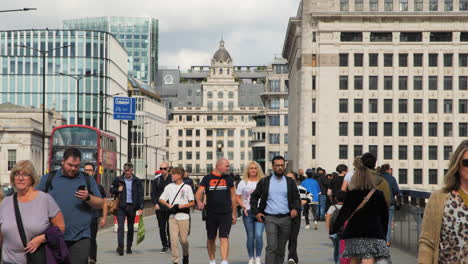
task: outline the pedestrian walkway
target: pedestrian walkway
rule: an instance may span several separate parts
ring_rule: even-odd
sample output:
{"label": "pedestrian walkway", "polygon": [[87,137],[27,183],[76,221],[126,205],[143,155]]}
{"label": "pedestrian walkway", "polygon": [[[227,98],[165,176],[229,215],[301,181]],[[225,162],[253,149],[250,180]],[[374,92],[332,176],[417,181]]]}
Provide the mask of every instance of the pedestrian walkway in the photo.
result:
{"label": "pedestrian walkway", "polygon": [[[172,263],[170,254],[160,254],[161,245],[157,228],[157,222],[154,216],[145,217],[146,236],[144,241],[139,245],[134,245],[132,255],[118,256],[115,251],[117,244],[117,234],[113,232],[112,228],[105,229],[99,232],[98,237],[98,263],[102,263],[109,264],[113,263],[164,264]],[[298,241],[298,252],[300,263],[307,264],[314,264],[333,263],[332,254],[333,249],[325,231],[325,223],[320,221],[319,230],[304,230],[304,221],[302,221],[302,227]],[[190,244],[190,264],[208,264],[208,260],[206,248],[206,236],[204,222],[201,221],[201,213],[195,212],[192,216],[192,230],[189,238]],[[245,231],[241,218],[239,222],[232,228],[230,240],[230,264],[247,264],[247,254],[245,246]],[[395,248],[391,248],[392,259],[393,263],[402,264],[412,264],[417,262],[415,257]],[[217,250],[217,256],[219,256],[219,247]]]}

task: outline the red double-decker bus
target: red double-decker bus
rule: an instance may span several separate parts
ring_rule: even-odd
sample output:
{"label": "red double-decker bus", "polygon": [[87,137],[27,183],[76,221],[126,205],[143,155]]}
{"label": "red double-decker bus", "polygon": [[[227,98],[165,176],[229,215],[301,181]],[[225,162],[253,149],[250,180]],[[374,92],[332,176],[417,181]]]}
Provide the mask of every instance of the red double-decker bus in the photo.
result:
{"label": "red double-decker bus", "polygon": [[54,128],[51,135],[48,167],[48,171],[55,170],[61,168],[63,156],[65,149],[73,147],[81,151],[81,166],[88,162],[93,163],[96,167],[96,180],[108,191],[117,171],[117,147],[116,138],[100,130],[93,127],[82,125],[66,125]]}

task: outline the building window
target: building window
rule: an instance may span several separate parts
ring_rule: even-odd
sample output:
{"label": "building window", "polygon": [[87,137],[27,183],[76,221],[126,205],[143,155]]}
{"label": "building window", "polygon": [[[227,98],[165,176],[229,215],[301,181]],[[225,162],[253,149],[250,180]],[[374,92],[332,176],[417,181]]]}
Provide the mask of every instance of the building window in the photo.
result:
{"label": "building window", "polygon": [[393,54],[384,54],[384,67],[393,67]]}
{"label": "building window", "polygon": [[414,54],[413,57],[413,67],[422,67],[423,65],[423,54]]}
{"label": "building window", "polygon": [[401,32],[400,35],[400,42],[422,42],[422,32]]}
{"label": "building window", "polygon": [[270,91],[273,92],[280,92],[280,81],[278,80],[271,80],[269,81]]}
{"label": "building window", "polygon": [[316,90],[316,76],[312,76],[312,90]]}
{"label": "building window", "polygon": [[270,133],[269,136],[269,143],[272,144],[280,144],[280,134],[276,133]]}
{"label": "building window", "polygon": [[444,137],[452,137],[453,135],[453,124],[451,123],[446,123],[448,122],[444,123]]}
{"label": "building window", "polygon": [[439,112],[437,110],[437,99],[429,99],[428,109],[429,113],[435,113]]}
{"label": "building window", "polygon": [[466,99],[459,99],[459,113],[468,113],[468,100]]}
{"label": "building window", "polygon": [[467,42],[468,40],[468,32],[460,32],[460,41],[463,42]]}
{"label": "building window", "polygon": [[280,109],[280,99],[278,98],[274,98],[270,99],[270,109],[274,109],[275,110]]}
{"label": "building window", "polygon": [[361,156],[363,153],[363,146],[361,145],[354,145],[354,155],[353,157]]}
{"label": "building window", "polygon": [[363,11],[363,0],[355,0],[355,10],[353,11]]}
{"label": "building window", "polygon": [[393,136],[393,123],[391,122],[384,122],[384,136],[388,136],[389,137]]}
{"label": "building window", "polygon": [[468,11],[468,0],[460,0],[459,5],[459,10],[462,11]]}
{"label": "building window", "polygon": [[192,147],[192,141],[191,140],[187,140],[186,143],[186,147]]}
{"label": "building window", "polygon": [[429,0],[429,11],[438,11],[438,0]]}
{"label": "building window", "polygon": [[16,163],[17,155],[17,150],[15,149],[8,149],[8,153],[7,170],[10,171],[11,171]]}
{"label": "building window", "polygon": [[398,174],[398,183],[401,184],[407,184],[408,179],[407,181],[408,174],[407,169],[399,169]]}
{"label": "building window", "polygon": [[207,147],[213,147],[213,141],[209,140],[211,141],[207,141],[206,144]]}
{"label": "building window", "polygon": [[348,90],[348,76],[340,76],[339,79],[339,89],[342,90]]}
{"label": "building window", "polygon": [[378,76],[369,76],[369,90],[378,90]]}
{"label": "building window", "polygon": [[207,160],[212,160],[213,158],[213,152],[209,151],[205,153],[207,153]]}
{"label": "building window", "polygon": [[460,122],[459,125],[459,137],[468,137],[468,123],[464,122]]}
{"label": "building window", "polygon": [[408,54],[399,54],[399,67],[408,67]]}
{"label": "building window", "polygon": [[414,180],[413,178],[413,183],[416,184],[422,184],[423,182],[423,180],[422,169],[414,169],[413,174]]}
{"label": "building window", "polygon": [[363,123],[361,122],[354,122],[354,136],[363,136]]}
{"label": "building window", "polygon": [[378,100],[376,99],[369,99],[369,113],[378,113]]}
{"label": "building window", "polygon": [[438,76],[429,76],[429,90],[436,90],[438,89],[437,85],[438,87]]}
{"label": "building window", "polygon": [[437,137],[438,124],[433,122],[430,122],[428,125],[428,133],[429,137]]}
{"label": "building window", "polygon": [[453,54],[444,54],[444,67],[452,67],[453,65]]}
{"label": "building window", "polygon": [[339,54],[339,66],[342,67],[348,67],[348,65],[349,61],[348,63],[349,54],[345,53],[347,54]]}
{"label": "building window", "polygon": [[392,90],[393,88],[393,76],[384,76],[384,90]]}
{"label": "building window", "polygon": [[227,130],[228,134],[228,137],[234,137],[235,131],[234,129],[229,129]]}
{"label": "building window", "polygon": [[316,122],[312,122],[312,136],[316,136]]}
{"label": "building window", "polygon": [[207,129],[206,131],[206,135],[209,137],[213,136],[213,130],[211,129]]}
{"label": "building window", "polygon": [[234,92],[230,91],[228,94],[228,98],[231,99],[235,98],[234,97]]}
{"label": "building window", "polygon": [[344,42],[362,42],[362,32],[342,32],[341,35],[341,41]]}
{"label": "building window", "polygon": [[216,136],[219,137],[224,137],[224,129],[216,129]]}
{"label": "building window", "polygon": [[452,99],[444,99],[444,113],[452,113],[453,111],[453,103]]}
{"label": "building window", "polygon": [[419,145],[415,145],[413,148],[413,156],[414,160],[422,160],[423,152],[423,146]]}
{"label": "building window", "polygon": [[468,90],[468,76],[459,76],[459,90]]}
{"label": "building window", "polygon": [[407,151],[408,153],[408,147],[406,146],[401,146],[403,145],[399,146],[399,160],[407,160],[408,158]]}
{"label": "building window", "polygon": [[376,157],[378,157],[378,146],[376,145],[369,145],[369,152],[371,153]]}
{"label": "building window", "polygon": [[312,107],[312,113],[316,113],[316,100],[314,97],[312,100],[312,105],[311,103]]}
{"label": "building window", "polygon": [[414,11],[423,11],[423,0],[415,0],[414,3],[415,1],[414,6]]}
{"label": "building window", "polygon": [[399,113],[407,113],[408,111],[408,100],[406,99],[399,99]]}
{"label": "building window", "polygon": [[408,11],[408,0],[400,0],[400,11]]}
{"label": "building window", "polygon": [[370,0],[369,3],[369,7],[370,11],[378,11],[378,0]]}
{"label": "building window", "polygon": [[393,11],[393,0],[384,0],[384,11]]}
{"label": "building window", "polygon": [[288,126],[288,115],[284,115],[284,126]]}
{"label": "building window", "polygon": [[453,77],[451,76],[444,76],[444,90],[452,90],[453,88]]}
{"label": "building window", "polygon": [[452,146],[444,146],[444,160],[450,160],[450,159],[452,152]]}
{"label": "building window", "polygon": [[468,54],[459,54],[459,66],[462,67],[468,67]]}
{"label": "building window", "polygon": [[288,133],[284,134],[284,144],[288,144],[288,134],[286,134]]}
{"label": "building window", "polygon": [[181,137],[183,136],[183,131],[184,130],[180,129],[178,131],[178,136]]}
{"label": "building window", "polygon": [[207,97],[208,99],[212,99],[213,98],[213,94],[210,90],[208,93],[207,91]]}
{"label": "building window", "polygon": [[453,11],[453,0],[444,0],[444,11]]}
{"label": "building window", "polygon": [[413,79],[413,89],[416,90],[422,90],[423,88],[423,76],[414,76]]}
{"label": "building window", "polygon": [[370,122],[369,125],[369,136],[378,136],[378,123],[376,122]]}
{"label": "building window", "polygon": [[363,99],[354,99],[354,113],[362,113],[363,111]]}
{"label": "building window", "polygon": [[348,122],[339,122],[339,136],[348,136]]}
{"label": "building window", "polygon": [[269,118],[269,125],[272,126],[280,126],[280,116],[278,115],[270,115]]}
{"label": "building window", "polygon": [[200,142],[198,139],[196,142],[196,147],[199,148],[200,146]]}
{"label": "building window", "polygon": [[208,101],[207,104],[208,111],[209,109],[210,111],[213,110],[213,102],[212,101]]}
{"label": "building window", "polygon": [[223,98],[223,93],[224,92],[220,91],[218,93],[218,98],[221,99]]}
{"label": "building window", "polygon": [[373,42],[392,42],[392,32],[371,32],[370,35],[370,41]]}
{"label": "building window", "polygon": [[363,54],[361,53],[357,53],[355,54],[354,55],[354,66],[357,67],[363,67]]}
{"label": "building window", "polygon": [[437,67],[438,65],[438,54],[429,54],[429,67]]}
{"label": "building window", "polygon": [[393,100],[391,99],[384,99],[384,113],[392,113],[393,107]]}
{"label": "building window", "polygon": [[217,105],[218,111],[223,111],[224,105],[223,107],[223,102],[222,101],[218,101]]}
{"label": "building window", "polygon": [[348,11],[349,9],[349,0],[340,0],[340,11]]}
{"label": "building window", "polygon": [[384,160],[389,160],[393,159],[392,154],[393,154],[392,152],[393,150],[392,145],[384,145]]}
{"label": "building window", "polygon": [[370,53],[369,56],[369,67],[378,67],[378,60],[379,54],[377,53]]}
{"label": "building window", "polygon": [[413,112],[416,113],[422,113],[423,111],[423,100],[421,99],[414,99],[413,102]]}
{"label": "building window", "polygon": [[180,140],[178,142],[178,147],[183,147],[183,142],[184,141]]}
{"label": "building window", "polygon": [[348,99],[339,99],[339,112],[342,113],[348,113]]}
{"label": "building window", "polygon": [[437,178],[438,170],[436,169],[429,169],[429,184],[437,184],[438,180]]}
{"label": "building window", "polygon": [[402,137],[406,137],[408,133],[408,123],[406,122],[399,122],[399,136]]}
{"label": "building window", "polygon": [[354,76],[354,89],[357,90],[362,90],[363,88],[363,76]]}
{"label": "building window", "polygon": [[344,159],[348,159],[348,145],[339,145],[339,159],[344,160]]}
{"label": "building window", "polygon": [[423,126],[422,122],[414,122],[413,126],[414,126],[413,132],[413,136],[418,137],[422,137],[423,131]]}
{"label": "building window", "polygon": [[429,146],[429,160],[437,160],[437,146]]}
{"label": "building window", "polygon": [[451,42],[453,38],[452,36],[452,32],[431,32],[430,35],[430,41],[433,42]]}

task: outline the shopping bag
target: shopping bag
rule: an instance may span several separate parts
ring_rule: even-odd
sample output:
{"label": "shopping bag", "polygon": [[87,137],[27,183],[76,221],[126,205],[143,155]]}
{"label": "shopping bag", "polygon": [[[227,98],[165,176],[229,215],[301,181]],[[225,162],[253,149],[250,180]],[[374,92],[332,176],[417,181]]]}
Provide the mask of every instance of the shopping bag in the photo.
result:
{"label": "shopping bag", "polygon": [[145,228],[142,214],[139,219],[139,221],[137,233],[137,245],[141,243],[144,240],[145,236]]}

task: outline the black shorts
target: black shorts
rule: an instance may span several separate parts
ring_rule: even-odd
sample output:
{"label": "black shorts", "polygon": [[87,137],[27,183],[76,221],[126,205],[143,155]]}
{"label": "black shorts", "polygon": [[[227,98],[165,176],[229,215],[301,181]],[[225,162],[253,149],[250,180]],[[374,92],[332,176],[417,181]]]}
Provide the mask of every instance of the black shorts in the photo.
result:
{"label": "black shorts", "polygon": [[207,239],[212,240],[216,239],[218,231],[219,229],[219,237],[222,238],[228,238],[229,236],[232,224],[232,213],[208,213],[206,223]]}

